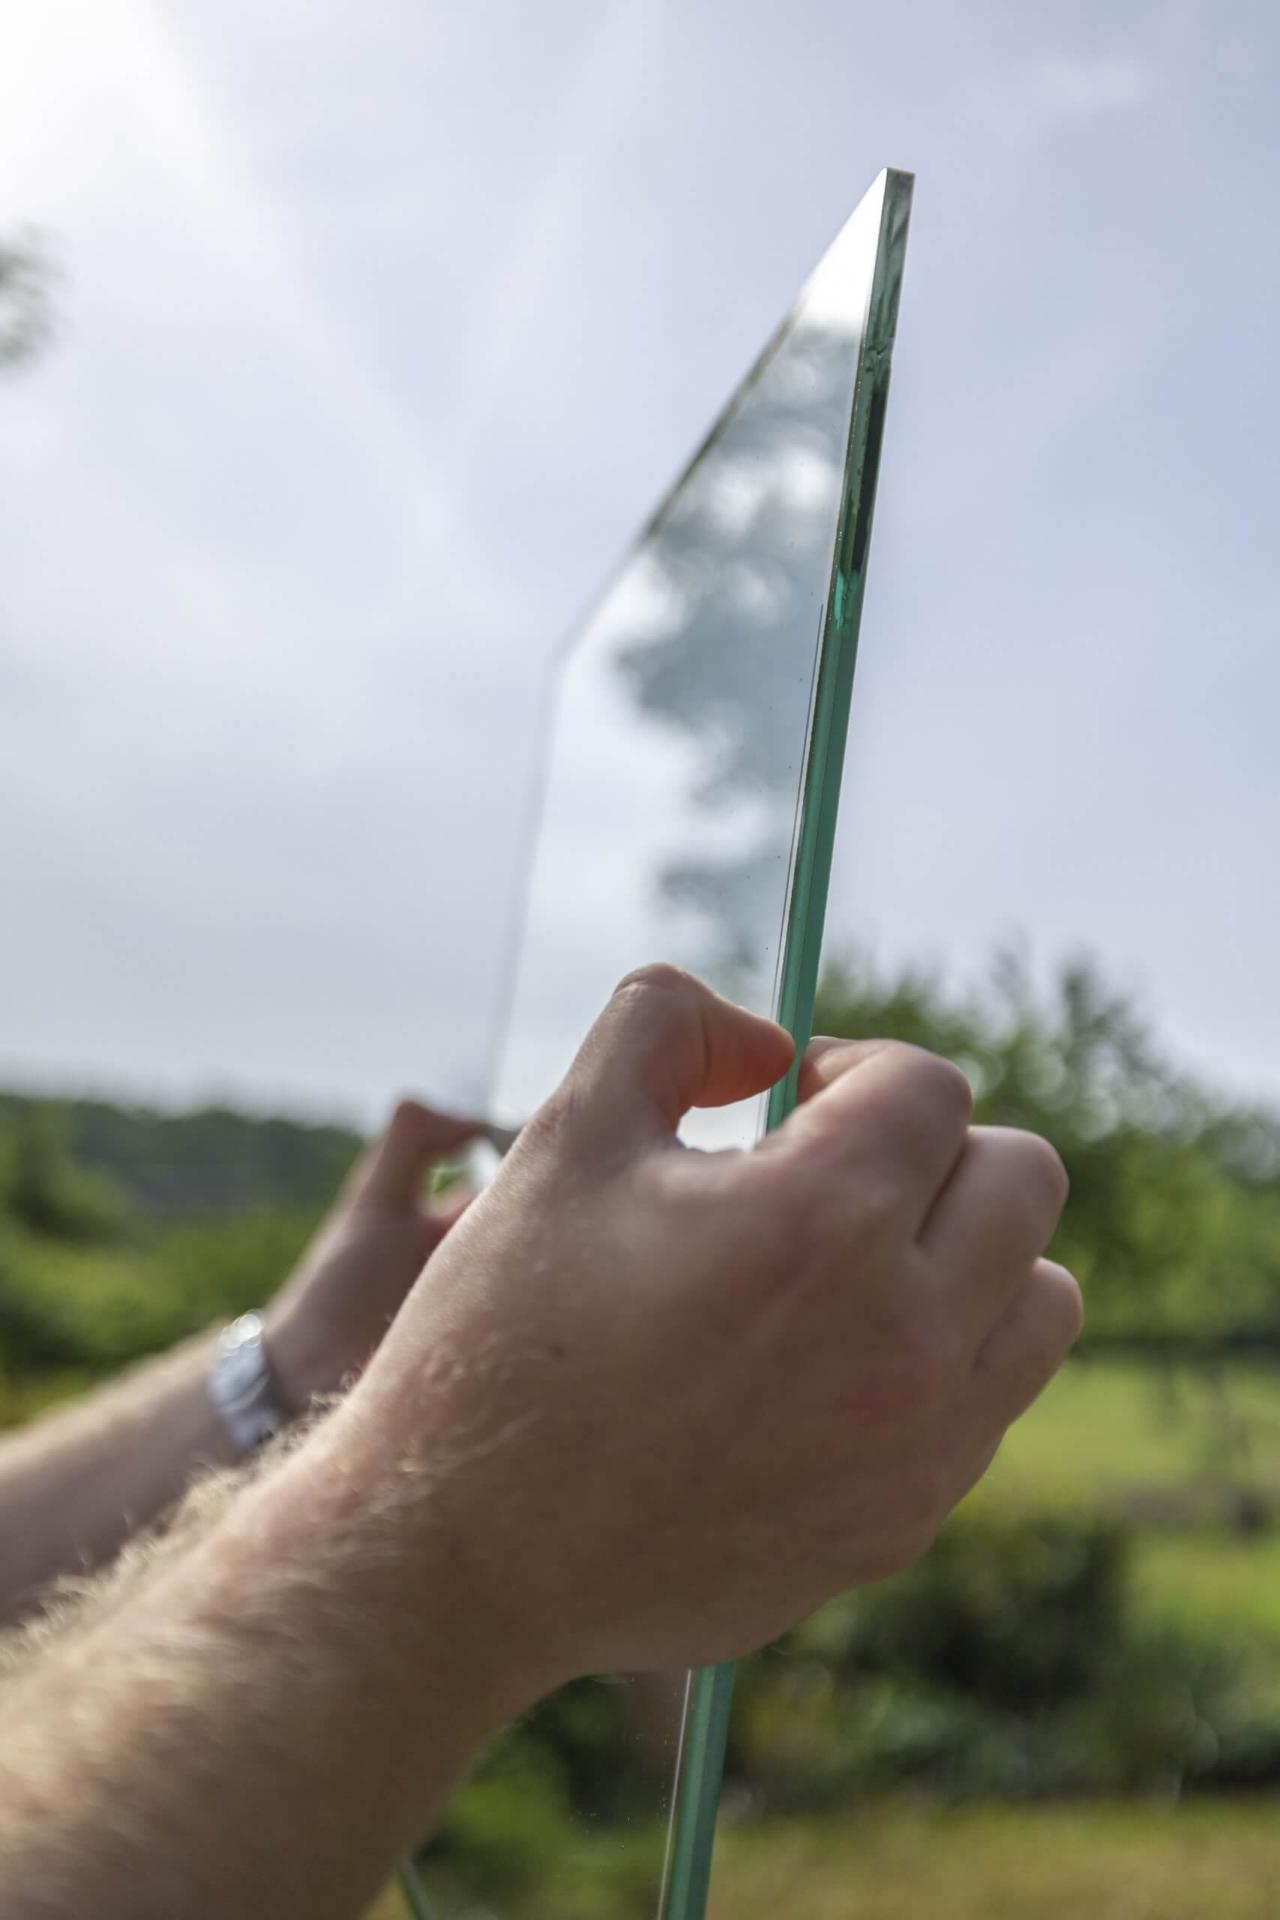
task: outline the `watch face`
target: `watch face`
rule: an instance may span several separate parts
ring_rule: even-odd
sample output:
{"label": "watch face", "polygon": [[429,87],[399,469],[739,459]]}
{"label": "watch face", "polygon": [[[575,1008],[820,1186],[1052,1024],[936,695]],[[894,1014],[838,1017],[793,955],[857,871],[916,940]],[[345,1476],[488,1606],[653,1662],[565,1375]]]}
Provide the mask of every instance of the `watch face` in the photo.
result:
{"label": "watch face", "polygon": [[210,1393],[218,1406],[228,1405],[251,1393],[263,1383],[267,1372],[265,1356],[261,1342],[261,1318],[255,1314],[246,1314],[229,1326],[220,1337],[218,1352],[209,1382]]}
{"label": "watch face", "polygon": [[228,1354],[221,1360],[211,1381],[211,1390],[219,1404],[228,1404],[251,1392],[261,1378],[261,1368],[259,1356],[253,1348]]}
{"label": "watch face", "polygon": [[257,1344],[261,1339],[263,1331],[263,1321],[261,1315],[255,1311],[248,1311],[230,1323],[222,1332],[219,1343],[221,1350],[225,1353],[235,1352],[245,1347]]}

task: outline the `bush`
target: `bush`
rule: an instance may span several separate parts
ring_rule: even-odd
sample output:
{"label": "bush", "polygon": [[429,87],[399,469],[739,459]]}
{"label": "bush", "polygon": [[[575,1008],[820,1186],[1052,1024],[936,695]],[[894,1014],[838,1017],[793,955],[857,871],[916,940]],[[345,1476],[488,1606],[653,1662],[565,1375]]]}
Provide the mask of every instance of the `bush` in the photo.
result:
{"label": "bush", "polygon": [[1028,1713],[1082,1696],[1093,1689],[1124,1632],[1126,1541],[1119,1528],[1103,1520],[1033,1517],[1016,1521],[971,1520],[948,1527],[912,1574],[869,1593],[861,1607],[854,1606],[839,1668],[847,1679],[866,1671],[913,1678],[937,1690]]}
{"label": "bush", "polygon": [[[800,1810],[835,1804],[853,1796],[908,1787],[947,1797],[1035,1797],[1066,1793],[1168,1789],[1211,1780],[1220,1758],[1237,1752],[1247,1721],[1237,1674],[1230,1661],[1181,1633],[1136,1626],[1128,1611],[1129,1541],[1123,1530],[1097,1519],[1031,1518],[1001,1521],[967,1516],[952,1523],[923,1562],[896,1580],[837,1601],[742,1669],[732,1760],[734,1772],[767,1806]],[[1256,1764],[1266,1748],[1255,1730],[1248,1752]]]}
{"label": "bush", "polygon": [[101,1173],[88,1171],[74,1164],[68,1150],[69,1124],[66,1114],[51,1106],[31,1105],[11,1119],[0,1138],[0,1213],[26,1232],[64,1242],[90,1244],[117,1238],[125,1231],[131,1214],[127,1200],[113,1180]]}
{"label": "bush", "polygon": [[218,1322],[268,1299],[291,1269],[314,1226],[310,1215],[271,1212],[138,1234],[132,1243],[106,1246],[75,1245],[0,1225],[0,1373],[34,1387],[52,1369],[100,1377]]}

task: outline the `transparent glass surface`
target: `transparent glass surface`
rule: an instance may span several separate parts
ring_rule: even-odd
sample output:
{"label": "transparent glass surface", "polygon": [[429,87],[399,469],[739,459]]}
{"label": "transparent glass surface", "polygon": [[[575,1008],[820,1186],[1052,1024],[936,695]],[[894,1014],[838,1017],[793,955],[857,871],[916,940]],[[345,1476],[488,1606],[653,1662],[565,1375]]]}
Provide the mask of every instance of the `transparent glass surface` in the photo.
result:
{"label": "transparent glass surface", "polygon": [[[824,616],[832,581],[854,395],[879,243],[885,189],[883,178],[863,200],[817,269],[791,315],[741,386],[568,650],[556,704],[508,1022],[495,1081],[493,1118],[518,1126],[553,1088],[619,976],[657,957],[687,966],[742,1003],[765,1013],[777,1010],[783,940]],[[761,1123],[758,1101],[691,1117],[687,1137],[698,1142],[750,1141]]]}
{"label": "transparent glass surface", "polygon": [[[909,177],[886,172],[864,198],[567,650],[557,694],[492,1104],[495,1126],[517,1129],[554,1087],[618,978],[655,958],[686,966],[744,1005],[783,1019],[800,1039],[808,1035],[910,193]],[[585,1913],[652,1914],[657,1902],[679,1920],[702,1909],[730,1679],[724,1674],[612,1676],[567,1688],[491,1754],[422,1862],[430,1910]],[[693,1146],[750,1145],[786,1107],[787,1092],[689,1116],[682,1135]],[[547,1838],[502,1886],[481,1884],[469,1874],[467,1836],[493,1821]]]}

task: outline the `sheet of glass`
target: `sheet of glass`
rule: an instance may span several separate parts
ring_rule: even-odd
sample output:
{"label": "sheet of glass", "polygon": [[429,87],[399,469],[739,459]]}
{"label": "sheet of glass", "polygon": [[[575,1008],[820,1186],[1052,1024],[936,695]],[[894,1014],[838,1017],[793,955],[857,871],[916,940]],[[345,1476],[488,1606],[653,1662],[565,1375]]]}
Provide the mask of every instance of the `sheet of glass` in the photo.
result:
{"label": "sheet of glass", "polygon": [[[554,1087],[619,977],[658,958],[688,967],[743,1004],[782,1018],[803,1036],[810,1016],[910,192],[909,176],[884,173],[864,198],[568,649],[559,685],[491,1109],[496,1126],[517,1128]],[[652,1914],[658,1899],[679,1920],[700,1911],[719,1770],[716,1702],[728,1700],[726,1678],[647,1675],[583,1681],[554,1698],[491,1754],[423,1859],[430,1910],[605,1914]],[[693,1146],[750,1145],[785,1102],[785,1094],[690,1116],[682,1134]],[[661,1875],[685,1705],[692,1739],[681,1776],[671,1872]],[[490,1827],[501,1852],[469,1843]]]}
{"label": "sheet of glass", "polygon": [[[495,1078],[494,1118],[517,1126],[556,1085],[591,1019],[622,973],[655,957],[686,965],[747,1006],[773,1011],[824,609],[829,593],[855,383],[884,206],[884,176],[857,208],[775,337],[647,528],[567,655],[556,708],[505,1041]],[[759,1127],[758,1103],[691,1119],[690,1140],[750,1140]]]}

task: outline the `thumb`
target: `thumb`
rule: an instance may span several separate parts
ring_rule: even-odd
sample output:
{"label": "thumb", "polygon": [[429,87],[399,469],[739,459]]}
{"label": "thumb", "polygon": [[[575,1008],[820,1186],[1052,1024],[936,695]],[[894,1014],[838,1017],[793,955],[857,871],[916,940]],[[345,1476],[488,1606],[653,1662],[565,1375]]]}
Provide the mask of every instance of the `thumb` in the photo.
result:
{"label": "thumb", "polygon": [[672,1134],[690,1107],[725,1105],[764,1091],[786,1072],[795,1051],[790,1037],[780,1026],[719,996],[695,977],[665,963],[640,968],[622,980],[582,1046],[565,1083],[594,1132],[619,1140]]}
{"label": "thumb", "polygon": [[479,1133],[481,1123],[437,1112],[412,1099],[400,1100],[384,1132],[359,1161],[351,1177],[345,1197],[347,1204],[393,1208],[410,1206],[417,1200],[425,1175],[435,1162]]}

